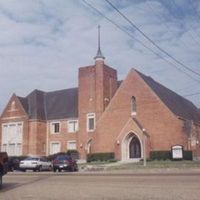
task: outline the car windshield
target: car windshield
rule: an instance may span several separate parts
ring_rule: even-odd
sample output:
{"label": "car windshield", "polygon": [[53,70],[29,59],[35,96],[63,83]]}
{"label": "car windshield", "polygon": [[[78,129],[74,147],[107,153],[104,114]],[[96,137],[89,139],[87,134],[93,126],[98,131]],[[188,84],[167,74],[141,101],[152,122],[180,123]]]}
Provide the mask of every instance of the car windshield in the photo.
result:
{"label": "car windshield", "polygon": [[26,158],[25,160],[36,161],[40,160],[38,159],[40,158],[28,157],[30,158]]}
{"label": "car windshield", "polygon": [[55,158],[58,160],[71,160],[71,157],[67,155],[60,155]]}

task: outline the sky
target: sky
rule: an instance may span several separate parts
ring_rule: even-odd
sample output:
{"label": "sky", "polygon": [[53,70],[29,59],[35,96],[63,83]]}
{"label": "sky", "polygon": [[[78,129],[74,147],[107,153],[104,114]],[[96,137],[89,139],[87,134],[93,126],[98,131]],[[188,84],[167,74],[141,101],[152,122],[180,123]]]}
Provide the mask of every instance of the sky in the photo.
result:
{"label": "sky", "polygon": [[[118,79],[121,80],[125,78],[131,68],[134,68],[145,74],[193,102],[196,106],[200,108],[200,35],[200,0],[109,0],[118,10],[126,16],[129,22],[104,0],[0,0],[0,113],[2,112],[14,92],[18,96],[26,97],[34,89],[46,91],[51,91],[69,88],[78,86],[78,68],[81,67],[94,64],[94,57],[97,51],[97,27],[101,24],[101,49],[103,54],[106,58],[104,63],[118,70]],[[157,45],[168,54],[163,53],[157,48],[134,27],[133,24],[138,28]],[[93,8],[89,7],[85,2],[96,8],[100,13]],[[174,59],[167,56],[171,55]]]}

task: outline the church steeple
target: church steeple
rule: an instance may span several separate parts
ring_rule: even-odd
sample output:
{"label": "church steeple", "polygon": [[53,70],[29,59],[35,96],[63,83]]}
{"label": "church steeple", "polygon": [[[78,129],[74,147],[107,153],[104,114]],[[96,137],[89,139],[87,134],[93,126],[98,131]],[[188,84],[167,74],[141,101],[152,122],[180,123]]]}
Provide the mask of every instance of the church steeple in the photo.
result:
{"label": "church steeple", "polygon": [[93,58],[96,60],[104,60],[105,58],[102,53],[101,51],[100,40],[100,25],[98,25],[98,48],[96,56]]}

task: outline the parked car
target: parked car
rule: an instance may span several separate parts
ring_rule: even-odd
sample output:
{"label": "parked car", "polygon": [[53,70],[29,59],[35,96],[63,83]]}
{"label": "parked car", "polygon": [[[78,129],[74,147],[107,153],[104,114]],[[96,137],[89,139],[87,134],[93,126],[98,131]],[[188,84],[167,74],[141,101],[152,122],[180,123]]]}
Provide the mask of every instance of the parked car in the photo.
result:
{"label": "parked car", "polygon": [[0,152],[0,190],[2,186],[2,184],[3,180],[2,182],[3,176],[4,175],[7,173],[8,169],[8,156],[6,152]]}
{"label": "parked car", "polygon": [[59,173],[61,170],[74,171],[78,171],[78,166],[76,160],[71,157],[70,155],[66,154],[62,154],[58,155],[54,158],[53,163],[53,170],[55,173],[58,169]]}
{"label": "parked car", "polygon": [[50,161],[46,161],[48,160],[44,157],[29,157],[25,159],[21,161],[20,160],[19,169],[22,171],[30,170],[37,171],[50,170],[52,169],[52,165]]}
{"label": "parked car", "polygon": [[20,159],[16,157],[9,157],[8,160],[8,171],[20,170],[19,169]]}

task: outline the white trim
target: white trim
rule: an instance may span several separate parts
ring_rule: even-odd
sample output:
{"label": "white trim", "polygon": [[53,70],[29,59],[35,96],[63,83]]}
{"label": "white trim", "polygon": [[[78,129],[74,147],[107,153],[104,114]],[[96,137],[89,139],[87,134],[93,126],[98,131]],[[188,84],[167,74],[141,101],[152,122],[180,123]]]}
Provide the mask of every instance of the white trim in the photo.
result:
{"label": "white trim", "polygon": [[[79,127],[78,120],[67,120],[67,127],[68,133],[74,133],[78,132]],[[73,123],[71,122],[76,122],[76,124],[72,124],[76,126],[72,128],[75,128],[75,130],[71,131],[69,127],[70,127],[70,123]]]}
{"label": "white trim", "polygon": [[[77,150],[77,143],[76,140],[71,140],[67,141],[67,150]],[[68,148],[70,145],[70,143],[75,143],[75,146],[76,148]]]}
{"label": "white trim", "polygon": [[[1,135],[2,138],[1,143],[1,148],[2,150],[5,146],[7,147],[7,151],[9,156],[18,156],[22,155],[23,149],[23,132],[24,125],[23,121],[18,121],[14,122],[2,123],[1,128],[2,128]],[[13,125],[14,129],[9,129],[9,127],[12,127]],[[10,148],[12,145],[13,149]],[[20,130],[19,128],[20,126]],[[7,129],[4,129],[5,128]],[[5,131],[7,132],[4,132]]]}
{"label": "white trim", "polygon": [[23,121],[18,121],[14,122],[10,122],[4,123],[6,122],[2,123],[2,128],[3,126],[4,125],[17,124],[21,124],[23,127]]}
{"label": "white trim", "polygon": [[117,141],[120,137],[124,132],[124,131],[128,124],[132,119],[133,118],[129,118],[126,122],[125,125],[124,125],[116,139]]}
{"label": "white trim", "polygon": [[52,144],[59,144],[59,150],[60,151],[56,152],[57,153],[61,151],[61,142],[59,141],[51,141],[50,144],[50,154],[56,154],[54,153],[52,153]]}
{"label": "white trim", "polygon": [[56,121],[62,122],[63,121],[74,120],[78,120],[78,118],[61,118],[63,119],[58,119],[46,120],[49,124],[50,123]]}
{"label": "white trim", "polygon": [[20,119],[28,116],[24,115],[23,115],[21,116],[9,117],[5,117],[1,118],[2,120],[13,119]]}
{"label": "white trim", "polygon": [[[59,134],[61,131],[61,122],[59,121],[53,121],[51,122],[50,123],[50,134]],[[54,126],[53,125],[58,123],[59,125],[59,131],[57,132],[56,133],[54,129],[53,131]]]}
{"label": "white trim", "polygon": [[[144,154],[143,149],[143,143],[141,139],[138,135],[138,134],[131,130],[124,136],[123,140],[122,138],[121,153],[121,160],[124,161],[129,161],[133,160],[134,161],[138,160],[139,161],[142,157],[143,159]],[[139,158],[135,158],[133,159],[129,157],[129,145],[134,135],[137,137],[140,143],[141,153],[141,157]]]}
{"label": "white trim", "polygon": [[87,153],[87,154],[91,153],[92,139],[89,139],[86,145],[85,144],[85,149]]}

